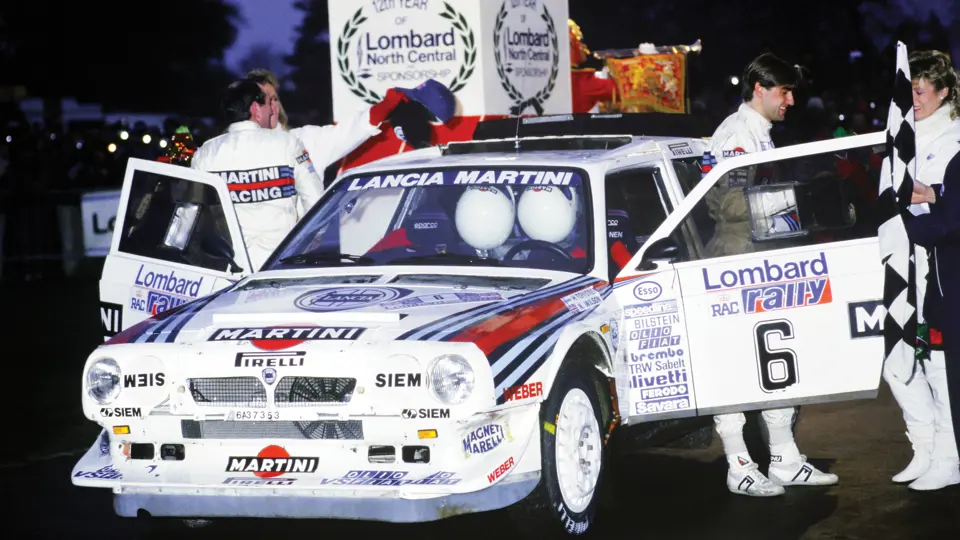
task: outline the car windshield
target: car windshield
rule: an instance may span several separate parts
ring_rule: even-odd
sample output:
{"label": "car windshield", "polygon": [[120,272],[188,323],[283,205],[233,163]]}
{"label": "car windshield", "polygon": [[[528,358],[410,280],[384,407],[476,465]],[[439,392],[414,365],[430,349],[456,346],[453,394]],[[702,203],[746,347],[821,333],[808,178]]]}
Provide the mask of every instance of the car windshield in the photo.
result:
{"label": "car windshield", "polygon": [[411,169],[347,177],[336,183],[288,236],[268,262],[264,269],[358,265],[496,266],[536,268],[584,273],[592,267],[590,214],[585,171],[565,168],[450,168],[444,169]]}

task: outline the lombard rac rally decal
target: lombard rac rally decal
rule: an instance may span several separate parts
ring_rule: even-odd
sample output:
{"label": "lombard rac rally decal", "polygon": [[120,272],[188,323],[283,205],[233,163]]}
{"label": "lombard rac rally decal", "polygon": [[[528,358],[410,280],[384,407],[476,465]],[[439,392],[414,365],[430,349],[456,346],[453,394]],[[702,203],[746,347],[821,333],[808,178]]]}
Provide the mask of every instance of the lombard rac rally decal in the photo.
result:
{"label": "lombard rac rally decal", "polygon": [[711,316],[716,317],[746,313],[761,313],[785,309],[832,303],[832,292],[825,252],[820,252],[818,256],[779,263],[765,259],[757,265],[728,269],[702,268],[702,274],[706,293],[718,292],[711,304]]}
{"label": "lombard rac rally decal", "polygon": [[390,287],[339,287],[335,288],[321,289],[306,293],[297,298],[295,302],[296,307],[311,312],[326,312],[341,311],[360,308],[393,301],[405,297],[413,291],[409,289]]}
{"label": "lombard rac rally decal", "polygon": [[203,280],[202,276],[195,280],[190,279],[181,270],[180,274],[175,270],[161,272],[152,270],[148,266],[141,264],[136,276],[130,304],[132,310],[155,315],[186,303],[199,296]]}
{"label": "lombard rac rally decal", "polygon": [[351,191],[371,189],[441,185],[482,185],[487,184],[506,185],[566,186],[579,185],[581,181],[579,174],[571,171],[517,170],[446,170],[442,171],[408,172],[396,174],[379,175],[371,177],[360,177],[352,179],[347,189]]}
{"label": "lombard rac rally decal", "polygon": [[407,309],[412,308],[456,304],[478,302],[486,302],[501,301],[505,299],[499,292],[466,292],[462,293],[445,293],[424,295],[404,298],[397,301],[381,303],[380,307],[387,310]]}

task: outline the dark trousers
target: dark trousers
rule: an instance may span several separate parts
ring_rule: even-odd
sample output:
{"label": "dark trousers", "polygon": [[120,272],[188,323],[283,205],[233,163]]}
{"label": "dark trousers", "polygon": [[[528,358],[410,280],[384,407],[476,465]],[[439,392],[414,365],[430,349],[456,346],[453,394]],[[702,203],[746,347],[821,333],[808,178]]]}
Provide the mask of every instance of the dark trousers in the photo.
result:
{"label": "dark trousers", "polygon": [[948,347],[945,351],[945,362],[947,382],[947,387],[949,396],[952,422],[954,430],[954,436],[957,442],[958,448],[960,448],[960,350],[957,348],[951,351]]}
{"label": "dark trousers", "polygon": [[[951,417],[958,449],[960,449],[960,323],[960,313],[955,313],[948,310],[938,310],[938,317],[942,334],[947,386],[950,404]],[[940,297],[939,299],[943,306],[960,307],[960,303],[953,301],[954,299]]]}

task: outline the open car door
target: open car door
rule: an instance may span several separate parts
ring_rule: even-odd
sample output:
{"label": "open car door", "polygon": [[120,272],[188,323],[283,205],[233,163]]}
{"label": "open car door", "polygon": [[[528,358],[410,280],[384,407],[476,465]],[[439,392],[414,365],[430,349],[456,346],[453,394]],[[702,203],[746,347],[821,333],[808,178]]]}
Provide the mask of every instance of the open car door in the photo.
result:
{"label": "open car door", "polygon": [[[616,277],[615,293],[623,310],[617,375],[622,411],[630,423],[877,396],[883,360],[882,319],[882,267],[877,236],[877,192],[885,134],[877,133],[798,145],[728,159],[705,175]],[[742,193],[746,211],[743,221],[716,223],[708,203],[728,181],[750,179]]]}
{"label": "open car door", "polygon": [[214,175],[175,165],[130,158],[127,165],[111,246],[105,261],[99,285],[101,317],[105,340],[148,317],[209,294],[233,283],[250,273],[251,266],[231,199],[225,184]]}

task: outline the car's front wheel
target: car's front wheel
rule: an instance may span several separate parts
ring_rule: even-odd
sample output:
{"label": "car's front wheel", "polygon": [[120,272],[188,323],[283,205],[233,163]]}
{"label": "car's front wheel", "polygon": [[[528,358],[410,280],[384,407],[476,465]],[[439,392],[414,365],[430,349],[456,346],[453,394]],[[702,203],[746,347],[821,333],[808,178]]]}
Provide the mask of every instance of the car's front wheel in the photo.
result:
{"label": "car's front wheel", "polygon": [[542,469],[540,483],[531,495],[511,509],[518,527],[526,531],[535,532],[537,537],[584,534],[593,523],[606,458],[604,422],[600,405],[602,388],[593,369],[580,365],[568,365],[562,370],[548,398],[543,404],[540,434]]}

